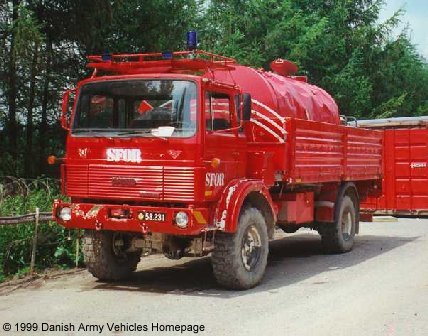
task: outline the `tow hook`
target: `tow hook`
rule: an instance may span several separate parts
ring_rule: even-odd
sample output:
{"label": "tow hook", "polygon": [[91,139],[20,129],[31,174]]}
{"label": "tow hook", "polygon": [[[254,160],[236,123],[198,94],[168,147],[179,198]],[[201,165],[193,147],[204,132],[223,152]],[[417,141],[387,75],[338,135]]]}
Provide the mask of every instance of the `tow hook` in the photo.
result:
{"label": "tow hook", "polygon": [[141,225],[140,223],[142,234],[143,232],[143,235],[147,234],[149,231],[149,229],[147,225],[143,223]]}

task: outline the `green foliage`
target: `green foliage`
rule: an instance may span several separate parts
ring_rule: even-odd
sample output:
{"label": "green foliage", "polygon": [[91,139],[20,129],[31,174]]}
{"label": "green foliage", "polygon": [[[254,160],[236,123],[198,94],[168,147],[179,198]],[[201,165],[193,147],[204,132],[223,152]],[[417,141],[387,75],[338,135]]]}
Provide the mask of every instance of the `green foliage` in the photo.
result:
{"label": "green foliage", "polygon": [[[332,92],[336,92],[335,97],[338,102],[341,106],[343,114],[348,114],[347,111],[351,111],[355,117],[361,117],[370,110],[371,107],[370,100],[366,98],[371,96],[373,90],[373,86],[367,74],[363,71],[364,65],[364,60],[361,52],[355,51],[351,56],[348,62],[340,71],[337,75],[330,78],[325,78],[324,80],[329,82]],[[348,94],[353,91],[352,95]]]}
{"label": "green foliage", "polygon": [[16,45],[14,50],[16,54],[20,54],[24,56],[31,56],[33,51],[32,46],[37,45],[41,43],[43,38],[41,31],[41,27],[42,28],[35,17],[33,12],[24,6],[22,4],[19,8],[18,20],[14,23],[16,24],[10,28],[15,30]]}
{"label": "green foliage", "polygon": [[[61,197],[58,188],[57,182],[53,180],[41,179],[30,181],[11,179],[5,179],[0,185],[0,216],[10,216],[36,212],[34,208],[39,207],[42,212],[51,210],[53,199]],[[31,258],[31,251],[35,225],[34,223],[0,226],[0,281],[14,275],[19,276],[27,273]],[[36,269],[41,270],[47,267],[71,267],[74,263],[76,250],[76,238],[79,232],[67,230],[53,222],[39,224],[36,257]]]}
{"label": "green foliage", "polygon": [[398,114],[399,109],[402,108],[407,96],[407,92],[400,95],[400,96],[391,98],[376,108],[373,113],[376,117],[381,118],[388,118]]}
{"label": "green foliage", "polygon": [[128,0],[122,1],[112,2],[111,13],[111,23],[102,33],[101,41],[105,41],[103,45],[99,45],[94,51],[101,52],[108,50],[115,52],[143,52],[183,49],[185,38],[185,32],[194,25],[197,9],[197,4],[194,0],[154,1]]}

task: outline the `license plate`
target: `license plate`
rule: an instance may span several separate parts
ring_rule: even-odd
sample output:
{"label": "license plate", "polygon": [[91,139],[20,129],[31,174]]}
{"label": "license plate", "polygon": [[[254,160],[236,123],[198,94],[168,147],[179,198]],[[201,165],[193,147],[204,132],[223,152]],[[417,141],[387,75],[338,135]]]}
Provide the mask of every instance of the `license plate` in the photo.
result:
{"label": "license plate", "polygon": [[166,214],[161,212],[160,212],[144,211],[146,212],[141,212],[138,216],[139,219],[143,221],[165,221],[166,219]]}

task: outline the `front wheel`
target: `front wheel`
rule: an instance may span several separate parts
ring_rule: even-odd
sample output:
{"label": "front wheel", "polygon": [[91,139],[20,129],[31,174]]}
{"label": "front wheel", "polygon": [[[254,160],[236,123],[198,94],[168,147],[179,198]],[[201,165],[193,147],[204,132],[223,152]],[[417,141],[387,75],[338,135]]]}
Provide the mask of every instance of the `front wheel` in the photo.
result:
{"label": "front wheel", "polygon": [[353,247],[354,243],[354,239],[357,223],[357,217],[354,203],[349,196],[344,196],[338,205],[339,206],[335,221],[333,224],[324,224],[318,229],[321,236],[323,248],[326,253],[342,253],[350,251]]}
{"label": "front wheel", "polygon": [[220,232],[216,234],[214,243],[215,247],[212,256],[213,271],[218,283],[225,287],[232,289],[238,289],[242,290],[251,288],[255,286],[261,281],[265,271],[269,249],[266,222],[261,212],[255,208],[247,208],[240,215],[237,231],[233,234]]}
{"label": "front wheel", "polygon": [[100,280],[105,281],[115,281],[123,279],[129,276],[136,268],[141,256],[141,251],[133,252],[127,252],[131,242],[132,236],[129,234],[119,232],[105,231],[85,230],[83,248],[84,260],[88,270],[91,274]]}

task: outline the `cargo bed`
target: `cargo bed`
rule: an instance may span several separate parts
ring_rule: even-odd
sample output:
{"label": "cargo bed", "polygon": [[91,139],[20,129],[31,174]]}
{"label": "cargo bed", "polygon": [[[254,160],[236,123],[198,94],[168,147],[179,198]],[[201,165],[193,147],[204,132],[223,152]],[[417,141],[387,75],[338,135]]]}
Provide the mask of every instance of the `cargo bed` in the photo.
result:
{"label": "cargo bed", "polygon": [[324,182],[375,180],[381,178],[382,174],[382,132],[351,127],[291,118],[286,118],[287,139],[286,144],[288,154],[283,162],[288,182],[292,184],[302,184]]}

